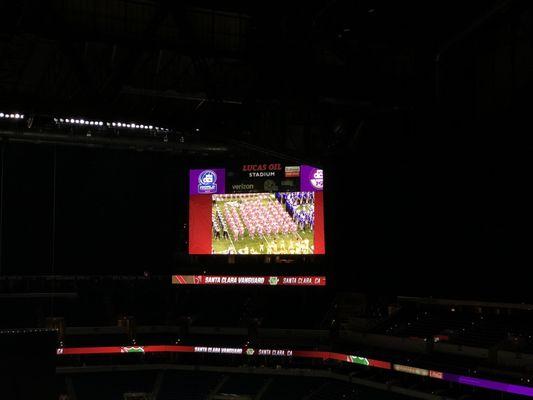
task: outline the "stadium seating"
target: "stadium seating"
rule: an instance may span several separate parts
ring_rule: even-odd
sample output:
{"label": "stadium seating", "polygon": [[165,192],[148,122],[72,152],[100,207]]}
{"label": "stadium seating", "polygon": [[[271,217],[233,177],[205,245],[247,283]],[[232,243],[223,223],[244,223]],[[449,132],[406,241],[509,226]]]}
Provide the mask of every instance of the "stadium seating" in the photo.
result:
{"label": "stadium seating", "polygon": [[438,341],[444,341],[454,344],[477,347],[490,348],[497,345],[503,345],[510,336],[516,336],[529,337],[533,333],[531,327],[523,323],[523,316],[517,315],[482,313],[475,313],[467,311],[437,310],[420,311],[408,310],[403,310],[388,321],[372,331],[376,333],[385,333],[389,335]]}
{"label": "stadium seating", "polygon": [[280,376],[282,377],[276,377],[275,381],[269,385],[263,396],[263,400],[284,400],[303,399],[307,398],[316,390],[323,385],[327,381],[324,379],[303,378],[286,377]]}
{"label": "stadium seating", "polygon": [[269,384],[268,377],[261,375],[231,375],[226,379],[218,390],[218,393],[222,394],[233,395],[246,395],[253,396],[259,392],[264,386]]}
{"label": "stadium seating", "polygon": [[156,373],[152,371],[133,371],[129,372],[98,373],[78,374],[72,376],[73,385],[78,400],[92,400],[96,399],[109,400],[124,399],[124,393],[151,393],[153,389],[156,377]]}
{"label": "stadium seating", "polygon": [[60,374],[58,378],[58,394],[68,397],[67,381],[71,382],[70,392],[79,400],[116,400],[139,399],[162,400],[204,400],[209,398],[246,399],[260,398],[266,400],[409,400],[411,397],[355,385],[345,382],[320,377],[264,375],[195,371],[165,370],[125,371]]}
{"label": "stadium seating", "polygon": [[186,372],[182,371],[165,371],[163,381],[158,395],[157,400],[201,400],[206,399],[208,394],[213,390],[223,377],[219,374]]}

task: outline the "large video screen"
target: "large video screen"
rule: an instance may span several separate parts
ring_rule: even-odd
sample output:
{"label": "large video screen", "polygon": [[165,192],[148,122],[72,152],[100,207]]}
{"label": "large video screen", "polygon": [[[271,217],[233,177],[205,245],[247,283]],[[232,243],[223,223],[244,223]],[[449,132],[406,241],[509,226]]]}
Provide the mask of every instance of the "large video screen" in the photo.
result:
{"label": "large video screen", "polygon": [[190,169],[189,236],[189,254],[288,255],[325,254],[323,199],[324,178],[322,169],[304,165],[286,165],[278,163],[268,164],[247,164],[224,168]]}

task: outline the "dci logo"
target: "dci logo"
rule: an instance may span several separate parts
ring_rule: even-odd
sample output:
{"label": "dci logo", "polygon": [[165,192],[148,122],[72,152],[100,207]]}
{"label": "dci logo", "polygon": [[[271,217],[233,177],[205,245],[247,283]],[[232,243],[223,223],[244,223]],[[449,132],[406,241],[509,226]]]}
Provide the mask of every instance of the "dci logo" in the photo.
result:
{"label": "dci logo", "polygon": [[310,176],[310,181],[312,186],[317,189],[322,190],[323,188],[323,170],[319,169],[316,169],[311,171]]}
{"label": "dci logo", "polygon": [[216,193],[217,189],[217,175],[214,171],[210,170],[205,170],[199,175],[198,180],[198,192],[201,193],[208,194],[212,193]]}

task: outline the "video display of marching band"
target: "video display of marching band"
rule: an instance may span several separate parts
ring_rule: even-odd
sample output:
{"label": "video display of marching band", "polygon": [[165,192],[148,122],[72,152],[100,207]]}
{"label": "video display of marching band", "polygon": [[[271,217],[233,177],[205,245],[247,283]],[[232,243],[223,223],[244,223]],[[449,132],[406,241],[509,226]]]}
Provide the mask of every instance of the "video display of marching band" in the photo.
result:
{"label": "video display of marching band", "polygon": [[189,235],[189,254],[239,255],[304,255],[325,254],[323,210],[323,173],[321,169],[308,166],[283,165],[278,163],[271,164],[247,164],[229,168],[190,169]]}
{"label": "video display of marching band", "polygon": [[213,195],[212,221],[213,225],[212,240],[213,254],[314,254],[314,192],[305,192],[283,193],[254,193]]}

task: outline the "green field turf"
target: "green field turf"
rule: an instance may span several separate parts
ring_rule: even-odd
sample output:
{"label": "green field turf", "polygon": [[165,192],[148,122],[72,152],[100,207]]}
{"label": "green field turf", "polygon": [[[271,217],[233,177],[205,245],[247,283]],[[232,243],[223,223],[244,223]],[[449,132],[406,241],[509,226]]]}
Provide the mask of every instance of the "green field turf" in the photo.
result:
{"label": "green field turf", "polygon": [[[272,244],[275,242],[278,247],[278,251],[274,254],[289,254],[288,249],[290,240],[296,243],[300,237],[303,240],[308,239],[310,248],[314,242],[314,233],[312,229],[306,229],[304,230],[298,230],[296,234],[291,233],[287,234],[272,235],[264,237],[257,237],[253,238],[249,237],[246,230],[244,237],[236,242],[232,240],[224,239],[212,239],[212,246],[214,254],[227,254],[231,248],[235,254],[253,254],[252,249],[258,254],[269,254],[267,250],[268,243]],[[222,211],[226,202],[241,202],[238,200],[217,200],[216,202]],[[277,202],[273,193],[268,199],[261,200],[265,204],[271,201]],[[282,252],[281,244],[284,240],[286,252]],[[261,243],[263,246],[263,252],[260,251]],[[304,254],[311,254],[312,250]],[[302,207],[309,207],[307,206],[299,206]]]}

